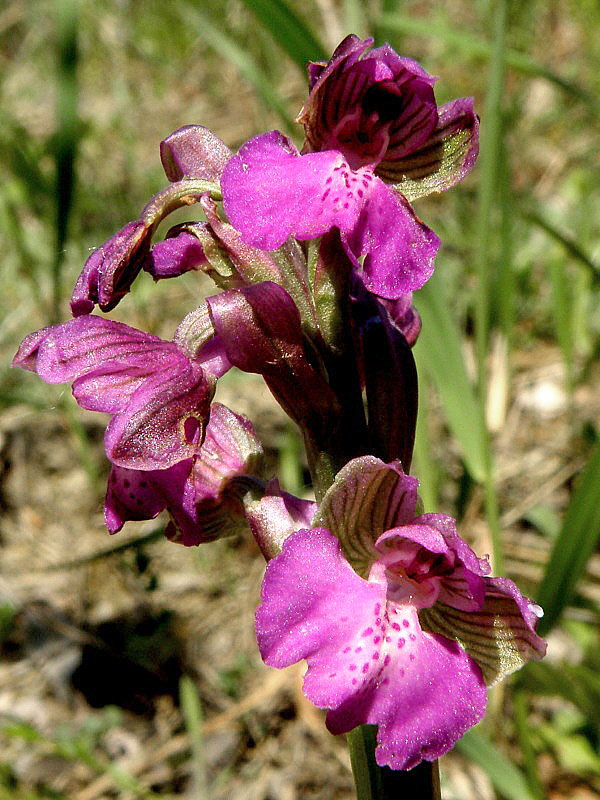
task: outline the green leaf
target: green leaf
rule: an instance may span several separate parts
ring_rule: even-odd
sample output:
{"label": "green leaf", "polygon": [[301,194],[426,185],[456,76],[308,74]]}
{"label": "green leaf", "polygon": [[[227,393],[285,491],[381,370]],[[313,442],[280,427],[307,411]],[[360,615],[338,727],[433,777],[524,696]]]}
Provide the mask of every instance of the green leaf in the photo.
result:
{"label": "green leaf", "polygon": [[456,749],[480,767],[488,776],[497,791],[508,800],[536,800],[522,772],[478,730],[472,728],[456,745]]}
{"label": "green leaf", "polygon": [[297,65],[305,72],[308,61],[314,61],[327,60],[329,55],[321,43],[310,29],[284,0],[242,0],[245,4],[254,14],[264,27]]}
{"label": "green leaf", "polygon": [[192,793],[199,798],[209,798],[205,758],[205,752],[203,728],[203,715],[201,701],[195,684],[189,676],[183,675],[180,681],[179,687],[181,707],[192,750],[194,784]]}
{"label": "green leaf", "polygon": [[440,279],[437,275],[415,295],[415,303],[423,321],[423,327],[415,349],[418,364],[424,366],[431,377],[440,397],[452,433],[459,445],[469,473],[478,483],[485,480],[488,443],[482,412],[467,372],[462,352],[460,335],[455,322],[451,315]]}
{"label": "green leaf", "polygon": [[588,560],[595,551],[600,532],[600,439],[594,446],[589,462],[581,474],[567,510],[561,530],[556,540],[537,594],[537,600],[544,610],[544,615],[538,627],[539,633],[543,636],[555,625],[564,609],[573,598],[578,582],[585,570]]}
{"label": "green leaf", "polygon": [[279,116],[285,129],[293,135],[298,131],[290,115],[287,106],[267,76],[264,70],[260,68],[250,54],[241,48],[238,43],[223,32],[210,21],[209,17],[190,4],[181,4],[187,23],[192,25],[203,42],[219,55],[231,62],[254,88],[257,93],[268,107],[272,108]]}

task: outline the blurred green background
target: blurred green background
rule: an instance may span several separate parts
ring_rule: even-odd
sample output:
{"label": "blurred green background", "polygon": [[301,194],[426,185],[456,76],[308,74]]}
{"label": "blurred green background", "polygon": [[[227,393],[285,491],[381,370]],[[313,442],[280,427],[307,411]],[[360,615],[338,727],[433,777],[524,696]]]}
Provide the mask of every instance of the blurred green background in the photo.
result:
{"label": "blurred green background", "polygon": [[[434,279],[414,298],[425,323],[416,351],[421,383],[421,404],[414,470],[427,508],[456,515],[462,533],[546,609],[541,628],[551,641],[547,660],[528,666],[492,693],[488,718],[442,761],[445,798],[593,798],[600,788],[600,657],[598,634],[600,591],[600,395],[599,389],[600,296],[600,8],[595,0],[450,0],[446,2],[379,0],[95,0],[5,0],[0,6],[0,286],[0,339],[4,354],[0,386],[2,545],[0,707],[5,755],[0,755],[0,798],[124,797],[351,798],[351,784],[343,743],[323,733],[321,717],[300,699],[296,676],[275,684],[257,657],[250,626],[262,565],[247,543],[227,540],[190,552],[161,541],[156,523],[140,524],[116,547],[102,537],[101,500],[106,469],[101,446],[102,421],[78,409],[67,392],[7,366],[23,335],[67,317],[69,292],[89,252],[132,218],[165,182],[158,155],[158,142],[182,124],[203,123],[234,149],[253,134],[278,127],[302,142],[302,131],[293,121],[306,95],[305,62],[325,58],[348,32],[376,36],[438,76],[438,102],[473,94],[482,120],[481,156],[473,175],[449,193],[419,202],[415,210],[443,239]],[[298,439],[253,377],[233,375],[224,382],[224,400],[254,419],[288,490],[304,491]],[[155,285],[144,275],[112,316],[165,337],[213,286],[194,275]],[[156,679],[137,706],[117,693],[89,694],[95,678],[81,676],[87,647],[117,658],[113,682]],[[49,641],[74,648],[72,661],[47,677],[37,660]],[[106,587],[118,585],[119,601],[107,606]],[[195,628],[180,625],[186,615],[199,617]],[[188,569],[189,585],[175,582]],[[208,630],[201,621],[215,610]]]}

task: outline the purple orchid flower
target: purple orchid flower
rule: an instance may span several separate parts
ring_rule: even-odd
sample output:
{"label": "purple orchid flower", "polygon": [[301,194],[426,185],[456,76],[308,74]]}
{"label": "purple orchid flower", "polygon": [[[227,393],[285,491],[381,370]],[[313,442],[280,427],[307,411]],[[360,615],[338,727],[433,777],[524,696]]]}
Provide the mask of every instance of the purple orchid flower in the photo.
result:
{"label": "purple orchid flower", "polygon": [[79,405],[86,409],[108,413],[113,416],[105,432],[105,446],[108,457],[117,466],[140,470],[164,469],[193,456],[202,440],[216,381],[231,365],[212,329],[205,330],[204,339],[198,343],[189,336],[179,336],[177,341],[167,341],[120,323],[94,316],[84,316],[31,333],[24,339],[12,364],[35,372],[48,383],[73,382],[73,393]]}
{"label": "purple orchid flower", "polygon": [[263,493],[264,485],[260,477],[263,470],[262,448],[250,421],[218,403],[213,402],[204,440],[194,456],[163,470],[138,471],[114,466],[109,477],[105,505],[105,521],[110,534],[118,532],[127,521],[153,519],[166,508],[171,519],[165,531],[167,538],[187,546],[195,545],[233,534],[247,527],[242,496],[254,489]]}
{"label": "purple orchid flower", "polygon": [[75,285],[71,300],[71,310],[74,317],[91,313],[97,304],[103,312],[113,309],[128,291],[142,268],[147,271],[157,280],[176,276],[192,269],[201,269],[206,261],[201,245],[191,234],[184,232],[152,247],[152,238],[160,222],[177,208],[199,202],[206,195],[220,196],[218,184],[224,166],[232,154],[221,140],[204,127],[191,125],[177,130],[161,142],[160,151],[164,170],[171,184],[152,198],[142,211],[140,219],[128,223],[89,256]]}
{"label": "purple orchid flower", "polygon": [[396,769],[411,769],[423,759],[435,760],[484,715],[487,700],[486,687],[521,666],[526,660],[542,658],[546,645],[534,631],[541,610],[520,594],[516,586],[508,579],[488,577],[488,560],[478,558],[457,534],[454,519],[438,514],[417,515],[417,480],[404,474],[397,462],[388,464],[368,455],[348,463],[327,493],[310,528],[299,530],[286,539],[281,553],[268,564],[256,619],[257,637],[264,662],[279,669],[306,658],[308,665],[303,692],[318,706],[328,708],[327,726],[334,735],[344,733],[361,724],[378,724],[377,763]]}
{"label": "purple orchid flower", "polygon": [[226,212],[230,220],[251,245],[268,250],[277,248],[291,235],[301,240],[316,238],[338,227],[344,248],[368,291],[392,301],[422,286],[431,275],[440,239],[415,216],[408,200],[451,187],[471,170],[478,152],[478,125],[471,98],[460,99],[438,109],[433,92],[434,80],[415,61],[400,57],[387,45],[364,54],[373,41],[350,36],[341,43],[328,64],[312,64],[309,68],[311,93],[297,121],[304,124],[307,140],[302,156],[289,139],[275,130],[248,141],[225,167],[221,181]]}

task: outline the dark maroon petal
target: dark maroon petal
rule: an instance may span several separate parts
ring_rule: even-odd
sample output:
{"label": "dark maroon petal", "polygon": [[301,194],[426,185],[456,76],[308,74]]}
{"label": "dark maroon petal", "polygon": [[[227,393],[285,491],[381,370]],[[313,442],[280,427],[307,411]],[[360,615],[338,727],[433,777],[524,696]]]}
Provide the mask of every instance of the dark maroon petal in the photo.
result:
{"label": "dark maroon petal", "polygon": [[369,452],[387,462],[399,460],[405,472],[410,471],[416,426],[418,403],[418,383],[415,362],[409,346],[404,337],[384,318],[378,315],[371,318],[364,328],[362,337],[368,414],[368,428],[371,445]]}
{"label": "dark maroon petal", "polygon": [[288,293],[280,286],[271,282],[265,282],[244,289],[227,291],[207,299],[215,329],[222,341],[227,355],[232,364],[245,371],[262,374],[275,397],[289,415],[300,424],[312,430],[321,430],[336,413],[337,401],[327,383],[313,367],[307,357],[299,313]]}
{"label": "dark maroon petal", "polygon": [[108,311],[115,307],[123,296],[128,292],[133,281],[139,272],[148,253],[152,231],[151,227],[144,221],[138,220],[126,225],[88,258],[74,288],[71,300],[71,312],[77,317],[91,312],[96,302],[103,311]]}
{"label": "dark maroon petal", "polygon": [[195,178],[218,182],[224,168],[232,153],[222,141],[208,129],[199,125],[189,125],[178,129],[161,142],[160,149],[161,160],[167,177],[172,182],[178,181],[184,178]]}
{"label": "dark maroon petal", "polygon": [[152,249],[144,267],[156,280],[178,276],[188,271],[201,268],[207,261],[201,244],[197,237],[187,232],[182,232],[155,244]]}
{"label": "dark maroon petal", "polygon": [[376,169],[377,174],[385,181],[393,184],[411,201],[435,192],[441,192],[453,187],[469,173],[475,164],[479,149],[479,120],[473,109],[473,98],[463,98],[451,102],[439,108],[439,118],[437,126],[422,144],[411,153],[402,157],[390,157],[381,162]]}
{"label": "dark maroon petal", "polygon": [[380,299],[379,302],[383,313],[395,329],[401,333],[410,347],[414,346],[421,330],[422,325],[420,316],[415,308],[412,304],[412,292],[400,297],[396,300],[390,300]]}

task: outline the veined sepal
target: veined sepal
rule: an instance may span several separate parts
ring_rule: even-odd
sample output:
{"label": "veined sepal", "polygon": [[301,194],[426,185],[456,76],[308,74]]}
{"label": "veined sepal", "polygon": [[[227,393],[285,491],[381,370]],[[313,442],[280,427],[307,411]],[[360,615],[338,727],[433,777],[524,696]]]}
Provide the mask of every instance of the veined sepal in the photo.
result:
{"label": "veined sepal", "polygon": [[468,654],[480,667],[487,685],[491,686],[520,668],[529,661],[542,659],[546,651],[546,643],[535,633],[535,624],[543,611],[521,594],[513,582],[504,578],[484,578],[486,589],[483,605],[478,611],[463,611],[438,601],[434,606],[419,610],[419,617],[423,630],[442,635],[459,643]]}
{"label": "veined sepal", "polygon": [[388,464],[373,456],[364,456],[350,461],[337,475],[332,485],[326,493],[313,520],[311,527],[322,527],[327,529],[339,539],[343,553],[355,571],[363,578],[367,578],[372,564],[381,556],[375,548],[375,542],[385,532],[413,519],[417,513],[417,480],[403,472],[399,462]]}

